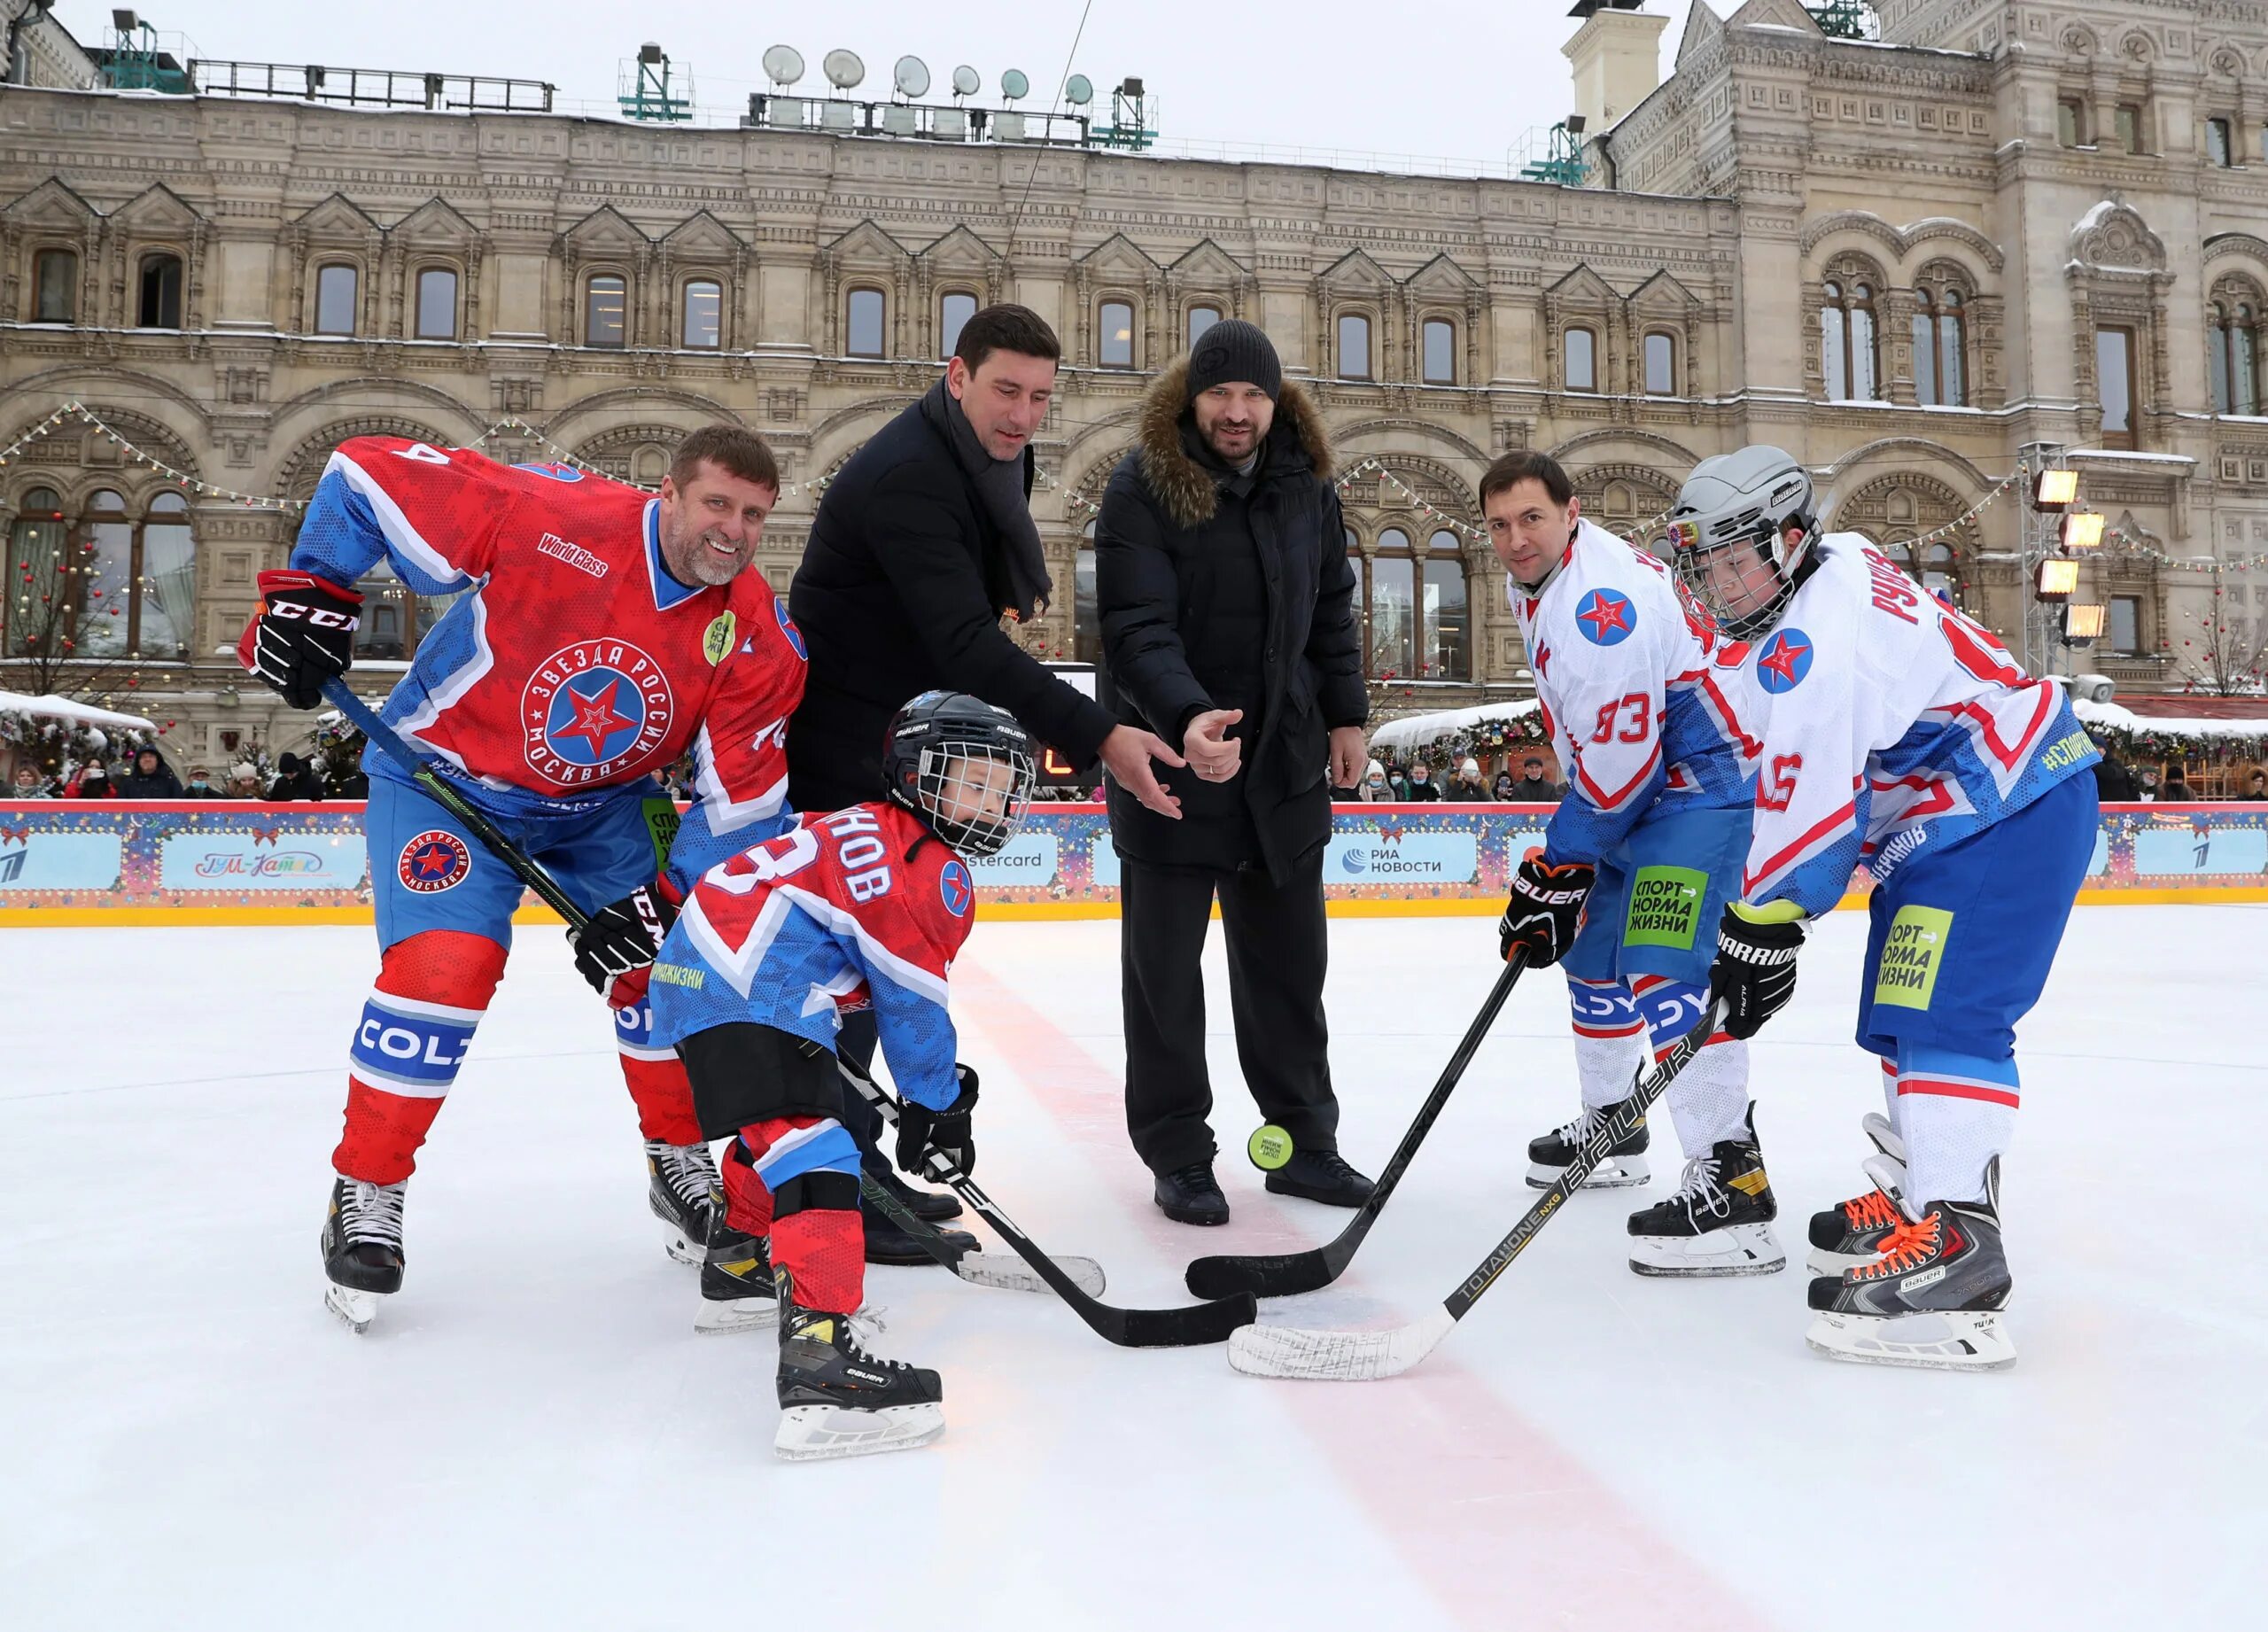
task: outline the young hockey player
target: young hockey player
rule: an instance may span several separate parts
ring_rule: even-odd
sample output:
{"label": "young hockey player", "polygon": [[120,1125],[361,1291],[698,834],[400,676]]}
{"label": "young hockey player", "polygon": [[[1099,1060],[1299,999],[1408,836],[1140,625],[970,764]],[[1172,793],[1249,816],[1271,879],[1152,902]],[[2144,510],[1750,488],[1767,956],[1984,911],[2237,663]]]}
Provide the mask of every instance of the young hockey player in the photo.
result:
{"label": "young hockey player", "polygon": [[[1518,865],[1499,935],[1505,957],[1523,950],[1531,968],[1565,960],[1572,1004],[1583,1114],[1529,1146],[1529,1183],[1547,1186],[1629,1095],[1651,1037],[1657,1059],[1699,1018],[1717,917],[1736,892],[1749,840],[1752,747],[1718,681],[1715,632],[1689,607],[1666,564],[1584,519],[1565,472],[1547,455],[1524,451],[1502,456],[1482,477],[1481,506],[1531,659],[1544,721],[1567,773],[1568,789],[1548,826],[1542,851]],[[1631,1268],[1648,1275],[1720,1276],[1771,1273],[1786,1263],[1770,1224],[1777,1211],[1759,1150],[1749,1100],[1746,1044],[1719,1036],[1677,1076],[1666,1096],[1687,1160],[1678,1193],[1628,1219]],[[1643,1123],[1593,1171],[1590,1185],[1633,1185],[1649,1178]]]}
{"label": "young hockey player", "polygon": [[[785,804],[784,725],[803,691],[801,639],[760,576],[747,572],[779,489],[778,469],[762,439],[737,428],[711,427],[685,440],[658,498],[568,466],[503,467],[475,453],[383,436],[351,439],[333,455],[304,519],[288,570],[260,574],[261,607],[243,637],[240,659],[295,708],[312,709],[353,657],[361,597],[353,586],[384,563],[418,595],[458,597],[420,643],[383,714],[470,802],[547,867],[595,917],[582,955],[647,934],[623,904],[656,877],[678,821],[651,775],[691,749],[700,799],[676,838],[684,877],[781,825]],[[330,1307],[359,1332],[402,1281],[405,1181],[502,974],[523,884],[480,841],[373,746],[366,822],[382,968],[352,1040],[345,1131],[322,1241]],[[651,1204],[674,1257],[700,1262],[716,1177],[679,1060],[649,1038],[650,1014],[641,1006],[617,1014],[620,1062],[645,1138]]]}
{"label": "young hockey player", "polygon": [[970,1172],[977,1074],[956,1062],[956,1035],[947,1007],[947,973],[972,927],[975,894],[965,858],[996,854],[1021,824],[1035,779],[1029,737],[1011,716],[964,694],[930,691],[913,700],[889,724],[882,799],[815,817],[709,870],[695,885],[650,970],[618,976],[610,1001],[634,1000],[641,977],[650,975],[657,1039],[676,1045],[687,1065],[703,1131],[737,1138],[725,1162],[726,1219],[713,1233],[703,1278],[703,1330],[779,1322],[777,1453],[805,1460],[914,1448],[944,1431],[938,1373],[872,1356],[857,1328],[864,1273],[858,1150],[841,1121],[844,1092],[835,1051],[840,1005],[868,1001],[903,1107],[895,1153],[900,1168],[917,1176],[931,1149]]}
{"label": "young hockey player", "polygon": [[2039,999],[2099,830],[2092,745],[2057,688],[2027,678],[1992,634],[1922,590],[1860,534],[1820,532],[1808,475],[1782,449],[1756,446],[1699,464],[1682,488],[1670,526],[1680,571],[1730,633],[1751,642],[1744,660],[1744,721],[1763,744],[1754,832],[1741,897],[1725,911],[1711,979],[1733,1036],[1749,1037],[1790,998],[1807,921],[1833,907],[1862,862],[1875,879],[1856,1040],[1891,1069],[1889,1125],[1869,1117],[1868,1132],[1884,1153],[1865,1164],[1878,1193],[1814,1219],[1814,1245],[1869,1260],[1810,1283],[1811,1346],[1837,1359],[1966,1370],[2011,1364],[2016,1349],[2000,1317],[2011,1291],[1999,1212],[1999,1174],[2019,1098],[2013,1026]]}

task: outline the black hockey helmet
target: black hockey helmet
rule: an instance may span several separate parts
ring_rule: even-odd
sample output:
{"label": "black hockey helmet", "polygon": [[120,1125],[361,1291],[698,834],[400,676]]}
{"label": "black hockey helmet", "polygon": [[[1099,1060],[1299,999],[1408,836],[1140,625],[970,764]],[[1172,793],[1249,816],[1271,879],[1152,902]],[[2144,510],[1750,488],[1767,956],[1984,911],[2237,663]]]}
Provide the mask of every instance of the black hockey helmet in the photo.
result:
{"label": "black hockey helmet", "polygon": [[917,816],[956,852],[980,857],[996,854],[1007,844],[1023,819],[1037,778],[1030,738],[1013,716],[967,694],[931,690],[914,698],[899,711],[888,727],[883,762],[885,796]]}

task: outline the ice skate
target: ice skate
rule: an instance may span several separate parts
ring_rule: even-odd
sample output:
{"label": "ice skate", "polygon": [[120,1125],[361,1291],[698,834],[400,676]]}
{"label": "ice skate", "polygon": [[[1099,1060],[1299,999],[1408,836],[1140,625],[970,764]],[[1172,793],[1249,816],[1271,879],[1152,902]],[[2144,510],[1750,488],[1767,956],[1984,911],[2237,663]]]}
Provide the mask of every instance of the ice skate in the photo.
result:
{"label": "ice skate", "polygon": [[358,1333],[364,1333],[374,1320],[382,1299],[400,1290],[404,1273],[403,1217],[406,1181],[384,1185],[338,1177],[335,1181],[321,1243],[329,1285],[324,1305]]}
{"label": "ice skate", "polygon": [[[1996,1157],[1986,1171],[1987,1200],[1976,1202],[1931,1202],[1916,1213],[1909,1203],[1876,1261],[1810,1283],[1807,1300],[1814,1316],[1806,1340],[1812,1348],[1837,1360],[1951,1370],[1996,1370],[2014,1364],[2016,1351],[2003,1320],[2011,1286],[1998,1216],[1999,1164]],[[1891,1176],[1883,1157],[1868,1162],[1867,1170],[1886,1191]]]}
{"label": "ice skate", "polygon": [[[1585,1109],[1581,1115],[1529,1143],[1527,1184],[1540,1189],[1550,1186],[1580,1154],[1583,1146],[1623,1109],[1627,1100]],[[1634,1130],[1608,1151],[1581,1187],[1605,1189],[1642,1185],[1651,1181],[1651,1171],[1646,1154],[1650,1138],[1646,1119],[1642,1115]]]}
{"label": "ice skate", "polygon": [[778,1273],[781,1343],[777,1385],[781,1411],[774,1451],[786,1460],[827,1459],[914,1449],[936,1440],[944,1431],[941,1379],[936,1372],[874,1356],[865,1349],[858,1325],[879,1331],[879,1323],[868,1318],[806,1309],[793,1303],[792,1279],[784,1270]]}
{"label": "ice skate", "polygon": [[1814,1274],[1833,1276],[1856,1265],[1873,1262],[1882,1250],[1880,1245],[1904,1218],[1900,1207],[1904,1177],[1904,1147],[1886,1117],[1878,1113],[1868,1113],[1861,1124],[1898,1184],[1886,1190],[1881,1186],[1812,1216],[1807,1232],[1813,1248],[1806,1263]]}
{"label": "ice skate", "polygon": [[647,1140],[644,1146],[649,1170],[649,1208],[665,1227],[664,1249],[674,1261],[694,1265],[703,1265],[712,1216],[712,1194],[718,1191],[719,1177],[707,1144],[677,1146],[656,1140]]}
{"label": "ice skate", "polygon": [[723,1334],[772,1327],[778,1318],[778,1295],[765,1240],[734,1228],[726,1221],[721,1194],[714,1201],[715,1222],[711,1231],[700,1276],[701,1306],[695,1323],[695,1331],[706,1334]]}
{"label": "ice skate", "polygon": [[1687,1162],[1677,1193],[1629,1216],[1630,1267],[1641,1275],[1674,1277],[1726,1277],[1774,1273],[1785,1266],[1786,1257],[1770,1226],[1777,1210],[1755,1137],[1752,1105],[1747,1116],[1746,1138],[1718,1141],[1708,1154]]}

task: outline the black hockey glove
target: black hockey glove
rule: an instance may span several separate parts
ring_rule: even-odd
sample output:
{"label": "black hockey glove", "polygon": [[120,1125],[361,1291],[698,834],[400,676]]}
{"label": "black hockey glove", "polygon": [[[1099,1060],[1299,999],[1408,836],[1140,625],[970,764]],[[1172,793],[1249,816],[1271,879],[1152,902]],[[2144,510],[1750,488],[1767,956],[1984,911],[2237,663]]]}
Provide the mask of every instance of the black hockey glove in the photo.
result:
{"label": "black hockey glove", "polygon": [[358,626],[361,595],[303,571],[270,570],[258,574],[262,605],[239,642],[238,661],[297,710],[313,709],[321,703],[322,685],[344,673],[352,663],[353,637]]}
{"label": "black hockey glove", "polygon": [[1790,999],[1796,984],[1796,961],[1807,934],[1799,907],[1784,900],[1757,906],[1736,902],[1728,905],[1721,921],[1717,952],[1711,969],[1711,997],[1726,1002],[1724,1030],[1735,1038],[1749,1039]]}
{"label": "black hockey glove", "polygon": [[659,882],[641,888],[592,916],[584,929],[567,932],[578,971],[614,1009],[632,1007],[644,999],[661,942],[677,916],[676,903]]}
{"label": "black hockey glove", "polygon": [[978,1098],[978,1075],[973,1068],[957,1063],[955,1071],[959,1091],[952,1103],[943,1110],[932,1110],[908,1095],[902,1098],[896,1154],[897,1165],[908,1175],[930,1178],[923,1165],[927,1156],[932,1150],[947,1157],[964,1177],[973,1174],[974,1151],[971,1114]]}
{"label": "black hockey glove", "polygon": [[1596,867],[1580,862],[1548,865],[1533,856],[1520,863],[1512,884],[1508,905],[1499,925],[1500,952],[1508,961],[1516,951],[1525,950],[1526,966],[1535,968],[1548,968],[1565,956],[1578,932],[1584,904],[1596,879]]}

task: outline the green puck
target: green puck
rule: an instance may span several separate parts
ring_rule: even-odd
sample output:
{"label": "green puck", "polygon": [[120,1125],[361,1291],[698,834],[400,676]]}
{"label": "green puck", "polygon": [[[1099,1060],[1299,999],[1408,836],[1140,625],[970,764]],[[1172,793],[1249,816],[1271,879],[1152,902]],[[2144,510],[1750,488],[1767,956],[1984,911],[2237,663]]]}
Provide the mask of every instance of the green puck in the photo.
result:
{"label": "green puck", "polygon": [[1265,1171],[1275,1171],[1287,1163],[1294,1153],[1293,1140],[1285,1130],[1273,1124],[1265,1124],[1255,1131],[1247,1141],[1247,1154],[1254,1166]]}

